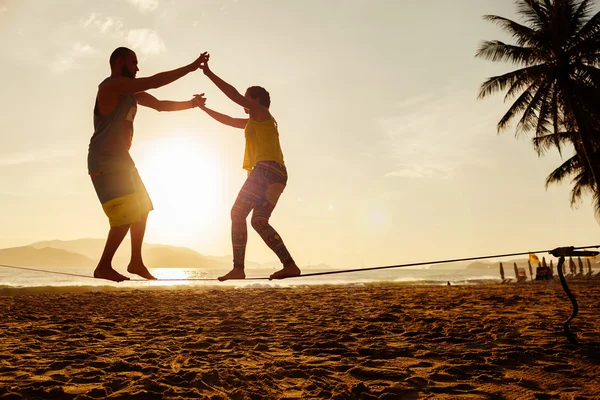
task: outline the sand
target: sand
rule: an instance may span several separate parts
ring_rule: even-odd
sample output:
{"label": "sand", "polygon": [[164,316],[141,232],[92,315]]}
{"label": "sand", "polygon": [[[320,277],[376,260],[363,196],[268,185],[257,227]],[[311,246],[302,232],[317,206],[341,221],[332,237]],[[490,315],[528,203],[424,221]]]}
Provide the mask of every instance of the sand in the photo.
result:
{"label": "sand", "polygon": [[412,286],[390,285],[288,288],[198,288],[0,296],[0,399],[192,399],[405,399],[428,398],[451,399],[600,399],[600,281],[570,283],[580,305],[580,316],[571,324],[582,345],[570,345],[562,333],[562,324],[570,314],[571,305],[557,283],[462,286]]}

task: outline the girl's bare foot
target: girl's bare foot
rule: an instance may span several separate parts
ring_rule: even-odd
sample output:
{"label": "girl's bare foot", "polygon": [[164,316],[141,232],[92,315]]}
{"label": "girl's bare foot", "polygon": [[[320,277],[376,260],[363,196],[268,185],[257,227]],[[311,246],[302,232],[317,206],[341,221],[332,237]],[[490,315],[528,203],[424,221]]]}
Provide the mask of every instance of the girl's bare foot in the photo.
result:
{"label": "girl's bare foot", "polygon": [[269,277],[270,280],[275,279],[282,279],[299,276],[301,275],[301,271],[295,264],[291,264],[293,265],[284,266],[281,270],[277,271]]}
{"label": "girl's bare foot", "polygon": [[219,281],[223,281],[231,279],[245,279],[245,275],[244,268],[235,268],[235,266],[232,270],[225,275],[217,278]]}
{"label": "girl's bare foot", "polygon": [[158,278],[156,278],[152,275],[144,264],[134,264],[130,263],[127,269],[129,273],[138,275],[148,280],[155,280]]}
{"label": "girl's bare foot", "polygon": [[121,282],[126,280],[130,280],[130,278],[123,275],[119,273],[111,267],[97,267],[94,272],[93,277],[100,279],[104,279],[116,282]]}

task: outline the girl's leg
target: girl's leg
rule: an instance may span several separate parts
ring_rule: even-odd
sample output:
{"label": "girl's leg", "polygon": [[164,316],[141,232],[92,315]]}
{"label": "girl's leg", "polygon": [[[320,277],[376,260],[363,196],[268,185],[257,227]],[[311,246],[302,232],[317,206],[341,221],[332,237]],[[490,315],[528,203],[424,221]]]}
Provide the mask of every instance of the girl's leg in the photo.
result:
{"label": "girl's leg", "polygon": [[231,210],[231,232],[233,255],[233,269],[225,275],[218,278],[221,282],[228,279],[245,279],[244,267],[245,252],[247,241],[247,228],[246,219],[250,212],[258,203],[266,191],[266,182],[264,178],[260,176],[255,169],[248,177],[241,189]]}
{"label": "girl's leg", "polygon": [[271,275],[270,279],[280,279],[300,275],[300,270],[296,265],[279,234],[276,231],[269,223],[269,219],[287,183],[287,173],[286,168],[275,162],[267,162],[261,164],[262,168],[261,171],[267,182],[267,186],[264,197],[257,204],[254,209],[251,222],[253,227],[259,234],[266,244],[273,250],[280,260],[283,265],[283,269]]}
{"label": "girl's leg", "polygon": [[269,184],[265,198],[254,208],[251,221],[252,226],[271,250],[273,250],[284,266],[294,264],[293,260],[282,239],[273,227],[269,223],[269,219],[285,186],[281,183]]}

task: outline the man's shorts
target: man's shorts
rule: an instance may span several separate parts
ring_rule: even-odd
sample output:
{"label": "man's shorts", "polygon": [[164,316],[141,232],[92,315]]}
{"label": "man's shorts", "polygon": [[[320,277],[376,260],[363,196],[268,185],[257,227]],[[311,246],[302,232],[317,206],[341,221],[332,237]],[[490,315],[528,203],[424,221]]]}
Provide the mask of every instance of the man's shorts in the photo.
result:
{"label": "man's shorts", "polygon": [[93,185],[104,211],[108,218],[111,227],[115,227],[140,222],[143,216],[153,210],[153,204],[142,181],[137,169],[97,174],[91,175]]}

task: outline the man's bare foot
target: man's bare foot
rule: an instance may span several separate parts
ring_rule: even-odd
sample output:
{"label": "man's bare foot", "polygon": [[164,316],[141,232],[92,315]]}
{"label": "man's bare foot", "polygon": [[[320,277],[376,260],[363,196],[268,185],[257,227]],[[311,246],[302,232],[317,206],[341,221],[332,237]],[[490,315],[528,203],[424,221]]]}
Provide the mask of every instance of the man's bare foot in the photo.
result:
{"label": "man's bare foot", "polygon": [[232,270],[225,275],[220,277],[218,277],[218,280],[222,282],[231,279],[245,279],[245,272],[243,268],[233,268]]}
{"label": "man's bare foot", "polygon": [[293,265],[284,266],[281,270],[277,271],[271,275],[270,274],[269,280],[276,279],[282,279],[294,277],[299,276],[301,275],[301,271],[295,264],[291,264]]}
{"label": "man's bare foot", "polygon": [[93,274],[94,278],[104,279],[116,282],[121,282],[126,280],[130,280],[130,278],[123,275],[119,273],[111,267],[109,268],[96,268]]}
{"label": "man's bare foot", "polygon": [[141,264],[135,263],[136,264],[130,263],[127,269],[129,273],[138,275],[148,280],[157,280],[149,271],[145,265],[140,263]]}

